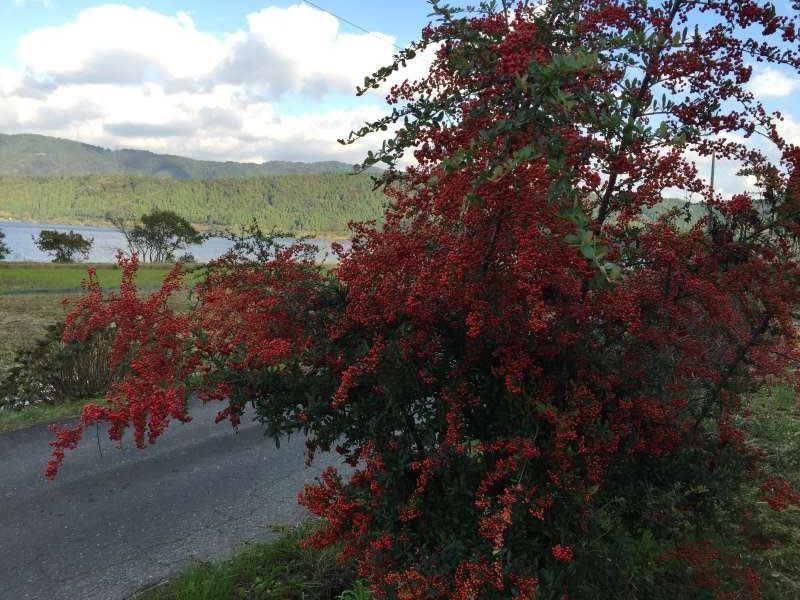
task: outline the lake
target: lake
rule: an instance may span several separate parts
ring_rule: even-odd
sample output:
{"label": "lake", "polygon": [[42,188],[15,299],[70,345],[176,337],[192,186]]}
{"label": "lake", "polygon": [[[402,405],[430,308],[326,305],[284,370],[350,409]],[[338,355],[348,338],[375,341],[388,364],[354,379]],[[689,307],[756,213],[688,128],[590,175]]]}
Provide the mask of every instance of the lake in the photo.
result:
{"label": "lake", "polygon": [[[93,238],[94,242],[86,262],[99,263],[115,263],[115,254],[119,248],[127,250],[127,245],[121,233],[115,229],[111,228],[84,226],[75,226],[15,221],[0,221],[0,229],[5,235],[5,244],[11,250],[5,261],[51,262],[52,257],[37,248],[34,241],[42,230],[73,231],[87,238]],[[219,238],[211,238],[198,245],[188,246],[186,250],[178,250],[177,257],[188,252],[199,262],[206,262],[219,257],[231,247],[231,241]],[[322,240],[313,240],[319,249],[318,260],[334,261],[330,249],[330,242]],[[290,244],[293,240],[289,238],[281,238],[282,243]]]}

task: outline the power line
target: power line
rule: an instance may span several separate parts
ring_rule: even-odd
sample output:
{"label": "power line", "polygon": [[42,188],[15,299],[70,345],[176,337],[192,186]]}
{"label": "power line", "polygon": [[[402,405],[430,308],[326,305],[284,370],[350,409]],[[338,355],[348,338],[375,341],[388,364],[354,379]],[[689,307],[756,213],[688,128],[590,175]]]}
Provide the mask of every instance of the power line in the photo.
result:
{"label": "power line", "polygon": [[386,43],[391,45],[400,51],[405,49],[392,42],[390,42],[384,37],[378,35],[374,32],[367,29],[351,21],[336,14],[309,0],[303,0],[304,2],[321,11],[326,13],[343,22],[353,27]]}

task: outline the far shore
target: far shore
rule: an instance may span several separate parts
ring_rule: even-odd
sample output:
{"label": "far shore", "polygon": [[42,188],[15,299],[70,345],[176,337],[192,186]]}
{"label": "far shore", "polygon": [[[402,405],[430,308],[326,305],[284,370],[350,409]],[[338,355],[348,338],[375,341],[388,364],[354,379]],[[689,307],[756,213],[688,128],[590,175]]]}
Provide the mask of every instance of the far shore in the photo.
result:
{"label": "far shore", "polygon": [[[53,218],[46,220],[35,219],[24,216],[10,216],[6,213],[0,213],[0,230],[4,221],[37,225],[50,225],[101,228],[111,230],[118,230],[110,222],[103,220],[96,220],[90,219],[86,220],[76,219]],[[321,232],[309,231],[285,231],[286,237],[322,240],[331,242],[338,241],[345,241],[351,239],[351,234],[346,231],[325,231]],[[223,231],[241,232],[243,225],[239,224],[235,225],[229,229],[222,227],[205,223],[192,223],[193,227],[203,233],[214,231],[225,232]],[[265,230],[269,231],[268,227],[264,225]]]}

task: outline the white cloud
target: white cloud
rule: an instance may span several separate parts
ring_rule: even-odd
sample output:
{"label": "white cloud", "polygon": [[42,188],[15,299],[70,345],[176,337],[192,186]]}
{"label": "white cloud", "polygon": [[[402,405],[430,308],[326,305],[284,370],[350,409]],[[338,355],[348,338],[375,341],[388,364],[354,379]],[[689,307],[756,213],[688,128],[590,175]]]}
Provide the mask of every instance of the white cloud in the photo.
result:
{"label": "white cloud", "polygon": [[23,79],[20,73],[0,65],[0,95],[9,95],[20,87]]}
{"label": "white cloud", "polygon": [[797,120],[790,115],[784,114],[782,120],[777,123],[778,132],[783,136],[786,141],[795,145],[800,146],[800,121]]}
{"label": "white cloud", "polygon": [[[61,136],[112,147],[134,147],[206,158],[240,160],[298,159],[303,160],[335,158],[352,162],[360,161],[368,146],[342,147],[335,142],[354,128],[385,113],[375,94],[343,103],[341,93],[352,93],[366,75],[391,61],[394,38],[380,34],[343,33],[335,17],[302,4],[285,8],[269,7],[247,16],[247,29],[217,35],[199,30],[189,14],[166,15],[148,9],[117,5],[104,5],[83,10],[68,24],[35,30],[18,39],[17,56],[23,68],[15,69],[0,65],[0,131],[25,131]],[[308,114],[282,114],[281,105],[290,97],[308,109]],[[426,61],[414,61],[404,77],[415,78],[425,71]]]}
{"label": "white cloud", "polygon": [[340,33],[337,18],[305,5],[298,5],[284,9],[270,7],[248,16],[249,32],[248,40],[261,45],[268,53],[283,57],[292,67],[292,90],[317,94],[328,89],[353,90],[365,75],[388,63],[391,59],[395,39],[390,36],[379,37],[375,35]]}
{"label": "white cloud", "polygon": [[795,74],[789,75],[773,68],[768,68],[759,69],[751,79],[748,85],[749,90],[758,98],[764,98],[785,97],[791,95],[798,86],[800,82]]}
{"label": "white cloud", "polygon": [[224,42],[215,36],[197,31],[191,18],[183,12],[171,17],[142,8],[136,9],[122,5],[106,5],[87,9],[79,13],[75,21],[59,27],[47,27],[31,32],[20,39],[17,51],[18,57],[32,75],[52,78],[57,81],[79,81],[93,83],[126,82],[131,75],[140,81],[155,74],[181,78],[199,76],[223,56]]}

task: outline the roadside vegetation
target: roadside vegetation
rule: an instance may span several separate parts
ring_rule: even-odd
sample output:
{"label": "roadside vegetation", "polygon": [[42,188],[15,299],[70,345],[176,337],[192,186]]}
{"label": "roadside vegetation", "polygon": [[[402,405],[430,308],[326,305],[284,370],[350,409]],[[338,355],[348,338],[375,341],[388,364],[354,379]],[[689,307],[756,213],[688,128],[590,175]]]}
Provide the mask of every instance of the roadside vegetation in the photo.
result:
{"label": "roadside vegetation", "polygon": [[[114,423],[113,439],[129,427],[140,442],[154,443],[171,419],[182,420],[188,393],[226,399],[221,416],[236,426],[250,405],[269,436],[307,435],[309,453],[334,450],[355,468],[348,474],[331,467],[299,494],[299,503],[323,522],[310,541],[314,548],[337,548],[378,597],[439,600],[752,599],[797,597],[798,509],[795,392],[785,387],[796,381],[800,295],[800,149],[782,138],[773,116],[750,92],[746,50],[757,48],[766,62],[800,70],[800,51],[784,51],[786,40],[797,41],[800,13],[780,17],[773,6],[754,3],[623,2],[484,4],[466,14],[432,1],[434,24],[384,68],[365,78],[363,90],[378,88],[422,50],[436,48],[428,76],[387,91],[392,112],[352,133],[345,143],[398,127],[363,166],[386,164],[381,181],[391,200],[380,228],[362,224],[333,278],[298,247],[264,261],[238,256],[207,266],[193,311],[175,314],[166,301],[180,282],[176,273],[155,296],[102,297],[99,281],[77,305],[64,339],[75,340],[115,325],[114,352],[130,370],[113,393],[114,406],[88,406],[80,423],[56,431],[46,477],[55,477],[67,451],[98,421]],[[725,197],[697,172],[696,157],[735,157],[754,183],[753,191]],[[650,222],[645,211],[672,188],[706,198],[706,213],[697,224],[675,213]],[[752,132],[764,132],[777,152],[753,145]],[[136,261],[121,261],[129,286],[136,279]],[[259,597],[246,584],[239,597]],[[417,164],[399,173],[412,153]],[[715,34],[700,36],[710,19]]]}
{"label": "roadside vegetation", "polygon": [[[88,264],[26,263],[0,262],[0,433],[40,423],[50,423],[79,415],[82,408],[89,400],[102,396],[109,381],[107,370],[107,343],[82,344],[66,346],[61,342],[61,333],[69,305],[80,297],[80,282],[87,277]],[[171,265],[142,265],[139,288],[146,292],[159,286]],[[103,286],[109,288],[118,288],[122,271],[114,264],[93,265]],[[176,299],[175,306],[182,306],[188,299]]]}
{"label": "roadside vegetation", "polygon": [[[76,300],[80,293],[80,281],[86,278],[88,264],[61,264],[0,262],[0,375],[6,370],[15,353],[30,342],[44,335],[49,325],[63,320],[67,312],[63,300]],[[141,290],[156,289],[169,269],[167,265],[145,265],[140,269],[141,276],[138,284]],[[115,264],[94,265],[102,286],[108,288],[118,288],[122,274]]]}
{"label": "roadside vegetation", "polygon": [[50,424],[79,416],[84,405],[88,403],[91,399],[70,400],[54,405],[40,405],[31,407],[24,410],[0,410],[0,434],[40,424]]}
{"label": "roadside vegetation", "polygon": [[[219,562],[196,564],[168,583],[157,586],[134,596],[134,600],[335,600],[354,585],[354,574],[352,570],[338,564],[336,558],[337,548],[330,548],[320,551],[301,548],[300,541],[315,530],[313,525],[307,523],[295,528],[276,529],[277,539],[249,544],[244,550],[231,559]],[[368,596],[364,596],[352,600],[367,600]]]}
{"label": "roadside vegetation", "polygon": [[[333,275],[317,264],[310,246],[272,252],[277,240],[260,237],[202,268],[191,310],[176,310],[169,297],[182,294],[182,273],[171,273],[157,292],[135,294],[138,260],[120,257],[124,294],[105,295],[99,278],[91,276],[57,343],[43,349],[45,362],[36,349],[15,354],[15,364],[41,365],[75,360],[61,344],[101,344],[84,350],[99,358],[109,332],[115,369],[109,404],[90,404],[70,427],[55,427],[46,477],[52,479],[85,433],[106,422],[113,441],[130,432],[140,448],[156,442],[171,421],[185,421],[192,395],[225,401],[218,417],[236,427],[249,409],[275,441],[292,434],[305,436],[309,463],[317,452],[336,452],[351,468],[328,467],[298,495],[298,503],[320,522],[303,542],[289,538],[284,552],[261,548],[221,564],[197,567],[160,592],[171,598],[259,599],[369,596],[328,566],[332,557],[365,579],[375,596],[407,600],[774,600],[800,597],[798,552],[800,524],[798,380],[800,281],[800,148],[782,137],[776,118],[749,89],[751,55],[800,74],[800,50],[785,49],[800,38],[800,10],[785,16],[769,3],[615,2],[484,3],[464,14],[432,0],[434,23],[388,65],[365,79],[359,93],[379,87],[425,49],[434,49],[428,76],[389,89],[390,113],[351,133],[345,144],[397,127],[363,166],[387,165],[380,182],[391,199],[381,225],[355,226],[351,248]],[[696,158],[734,157],[754,183],[752,190],[727,197],[697,172]],[[651,222],[645,214],[671,188],[705,197],[707,213],[695,224],[675,212]],[[31,372],[30,389],[43,388],[42,404],[55,383]],[[756,130],[774,146],[768,150],[750,140]],[[399,173],[412,153],[417,164]]]}
{"label": "roadside vegetation", "polygon": [[[230,560],[195,565],[168,583],[136,596],[136,600],[231,599],[267,600],[276,599],[335,599],[355,586],[352,569],[336,564],[334,547],[319,551],[300,547],[300,540],[314,531],[307,525],[298,529],[283,529],[275,541],[253,543]],[[7,368],[14,354],[34,340],[42,338],[52,324],[64,319],[65,310],[62,306],[63,290],[69,290],[68,298],[77,299],[78,281],[85,275],[86,265],[20,264],[0,264],[0,361]],[[790,481],[800,482],[800,415],[794,390],[786,386],[777,385],[752,398],[752,413],[746,425],[752,440],[766,450],[770,464]],[[777,513],[761,501],[756,515],[777,542],[758,555],[761,571],[770,574],[764,579],[765,599],[798,597],[800,590],[800,512],[797,507]],[[88,399],[72,399],[52,404],[40,404],[20,410],[0,410],[0,432],[6,432],[40,423],[51,423],[77,416]],[[162,265],[142,265],[138,283],[144,288],[157,286],[169,268]],[[104,287],[118,286],[121,271],[114,265],[97,265],[98,276]],[[622,545],[622,552],[642,554],[640,560],[649,560],[641,545]],[[759,490],[743,491],[743,500],[751,500]],[[30,289],[51,290],[56,292],[30,293]],[[725,546],[726,540],[722,536],[714,545]]]}

